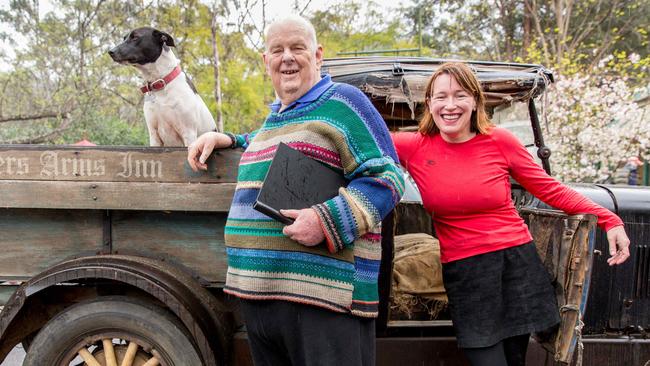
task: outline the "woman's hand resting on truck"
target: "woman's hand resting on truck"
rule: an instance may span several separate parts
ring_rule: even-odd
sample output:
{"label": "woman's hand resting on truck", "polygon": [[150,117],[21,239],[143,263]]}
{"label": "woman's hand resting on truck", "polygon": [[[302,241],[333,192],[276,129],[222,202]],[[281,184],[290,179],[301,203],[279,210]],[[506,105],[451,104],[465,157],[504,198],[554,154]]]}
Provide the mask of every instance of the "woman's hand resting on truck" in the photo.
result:
{"label": "woman's hand resting on truck", "polygon": [[623,226],[616,226],[607,231],[607,237],[609,245],[609,249],[611,257],[607,259],[607,263],[611,266],[620,264],[624,262],[630,255],[629,249],[630,241],[625,231]]}

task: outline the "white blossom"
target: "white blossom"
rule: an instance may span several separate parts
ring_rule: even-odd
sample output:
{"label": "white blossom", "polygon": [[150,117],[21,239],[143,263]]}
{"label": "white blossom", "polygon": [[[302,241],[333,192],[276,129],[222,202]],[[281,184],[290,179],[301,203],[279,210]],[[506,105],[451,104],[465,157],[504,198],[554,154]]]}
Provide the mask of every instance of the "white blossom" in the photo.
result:
{"label": "white blossom", "polygon": [[[637,156],[646,161],[650,156],[650,125],[640,117],[642,113],[637,104],[632,101],[632,94],[622,78],[600,77],[596,75],[587,75],[577,74],[570,77],[559,76],[557,82],[550,87],[547,96],[547,136],[548,146],[552,149],[551,164],[554,175],[562,181],[583,182],[602,182],[607,180],[617,168],[631,156]],[[609,57],[602,60],[603,66],[613,58]]]}

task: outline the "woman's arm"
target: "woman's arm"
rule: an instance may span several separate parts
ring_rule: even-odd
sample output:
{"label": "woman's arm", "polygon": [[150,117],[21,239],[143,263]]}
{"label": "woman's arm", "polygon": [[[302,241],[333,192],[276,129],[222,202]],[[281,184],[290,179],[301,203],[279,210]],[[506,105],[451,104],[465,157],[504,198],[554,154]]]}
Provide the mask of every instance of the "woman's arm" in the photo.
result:
{"label": "woman's arm", "polygon": [[598,217],[598,226],[606,232],[610,249],[611,257],[607,260],[610,265],[622,264],[629,256],[629,249],[630,241],[624,229],[622,220],[616,214],[597,204],[588,198],[550,176],[535,162],[526,148],[520,143],[518,139],[507,130],[496,129],[493,133],[495,141],[500,147],[509,165],[510,173],[514,179],[532,194],[547,204],[563,211],[570,215],[584,213],[593,214]]}

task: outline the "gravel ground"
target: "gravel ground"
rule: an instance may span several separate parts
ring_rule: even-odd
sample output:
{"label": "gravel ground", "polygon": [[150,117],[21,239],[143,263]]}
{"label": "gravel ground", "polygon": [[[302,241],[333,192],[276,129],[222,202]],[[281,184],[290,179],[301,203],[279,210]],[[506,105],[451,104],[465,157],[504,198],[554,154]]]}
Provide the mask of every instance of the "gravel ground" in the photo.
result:
{"label": "gravel ground", "polygon": [[21,345],[19,345],[14,348],[0,365],[1,366],[18,366],[22,365],[22,362],[25,356],[25,353]]}
{"label": "gravel ground", "polygon": [[[18,366],[22,365],[22,362],[25,356],[25,353],[22,347],[22,345],[19,345],[14,348],[0,365],[1,366]],[[1,312],[3,307],[0,307],[0,312]]]}

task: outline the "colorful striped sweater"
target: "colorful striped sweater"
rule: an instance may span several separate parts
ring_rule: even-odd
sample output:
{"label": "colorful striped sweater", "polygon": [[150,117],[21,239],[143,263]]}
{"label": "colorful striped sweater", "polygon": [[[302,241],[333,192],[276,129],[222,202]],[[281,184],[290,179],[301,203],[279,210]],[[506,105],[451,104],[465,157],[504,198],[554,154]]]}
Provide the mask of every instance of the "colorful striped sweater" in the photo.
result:
{"label": "colorful striped sweater", "polygon": [[[381,221],[399,201],[404,189],[402,174],[396,164],[397,155],[383,120],[364,94],[352,86],[335,83],[316,100],[303,108],[270,114],[261,128],[253,134],[238,136],[237,143],[246,149],[241,158],[236,189],[225,229],[225,236],[228,258],[228,268],[225,292],[246,299],[277,299],[304,303],[365,317],[376,317],[378,306],[377,280],[381,255]],[[341,188],[338,196],[314,207],[319,216],[327,244],[307,247],[293,241],[281,233],[284,225],[256,211],[252,207],[277,147],[280,141],[342,172],[350,182],[346,188]]]}

